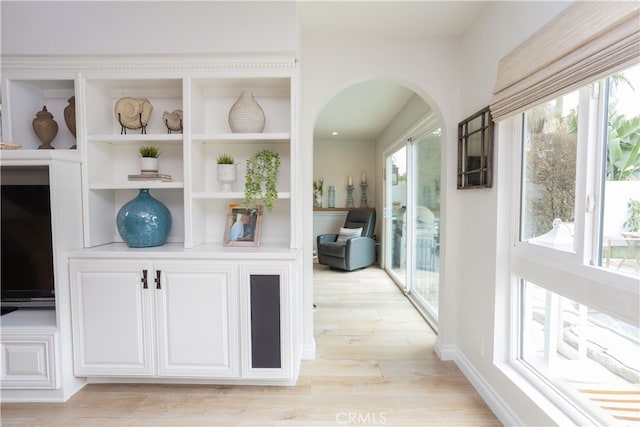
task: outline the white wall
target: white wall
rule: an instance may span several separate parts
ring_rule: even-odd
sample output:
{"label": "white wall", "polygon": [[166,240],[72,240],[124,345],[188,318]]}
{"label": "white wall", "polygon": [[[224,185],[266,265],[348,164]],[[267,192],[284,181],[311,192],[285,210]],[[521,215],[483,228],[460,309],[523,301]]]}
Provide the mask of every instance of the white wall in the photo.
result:
{"label": "white wall", "polygon": [[[506,333],[508,320],[496,315],[496,307],[509,302],[504,294],[508,279],[502,270],[505,242],[508,238],[510,219],[508,208],[502,201],[510,189],[509,183],[515,179],[510,164],[510,142],[497,140],[496,145],[496,178],[492,189],[456,191],[450,187],[449,210],[458,212],[456,224],[448,229],[452,230],[447,242],[455,248],[458,274],[454,286],[457,290],[451,299],[441,300],[440,312],[456,310],[458,314],[455,346],[483,384],[500,394],[494,403],[503,404],[515,411],[515,416],[523,425],[553,425],[553,421],[544,413],[496,367],[501,352],[494,352],[493,343],[501,343]],[[460,55],[462,60],[461,93],[461,119],[489,105],[500,59],[566,7],[570,2],[490,2],[463,37]],[[448,160],[447,167],[452,174],[456,170],[456,160],[453,154]],[[484,358],[479,351],[480,343],[484,344]]]}
{"label": "white wall", "polygon": [[296,6],[294,2],[246,2],[184,1],[77,1],[69,2],[47,1],[4,1],[0,3],[1,19],[1,50],[3,54],[118,54],[191,53],[281,52],[295,53],[297,46]]}
{"label": "white wall", "polygon": [[[323,38],[301,39],[301,69],[302,89],[300,132],[301,155],[305,164],[313,164],[313,130],[316,119],[326,104],[343,89],[357,83],[369,80],[385,80],[398,83],[411,89],[433,106],[439,107],[435,113],[443,124],[443,144],[455,144],[459,116],[460,46],[457,40],[446,38],[421,39],[417,38],[377,39],[335,39],[326,34]],[[304,209],[303,222],[303,243],[305,253],[311,253],[313,244],[312,239],[313,228],[312,207],[310,202]],[[313,275],[311,257],[305,257],[304,272],[305,306],[310,307],[313,303]],[[455,310],[441,315],[441,335],[451,342],[455,340]],[[313,348],[313,310],[305,310],[304,326],[305,348]],[[302,171],[303,190],[309,191],[307,200],[311,200],[313,172],[309,167]],[[455,171],[453,176],[443,178],[442,187],[446,189],[448,179],[455,184]],[[382,212],[380,194],[375,195],[378,212]],[[455,267],[449,267],[445,270],[455,276]],[[378,171],[382,171],[382,165],[376,165]],[[446,261],[443,256],[443,266]]]}
{"label": "white wall", "polygon": [[347,177],[352,176],[354,187],[354,202],[356,207],[360,207],[361,195],[360,181],[362,172],[366,172],[367,184],[367,198],[370,202],[375,201],[374,197],[378,179],[375,169],[375,141],[347,141],[315,140],[313,148],[313,180],[324,179],[324,186],[323,207],[328,207],[328,190],[330,185],[334,185],[336,193],[335,202],[337,207],[346,207],[347,199]]}

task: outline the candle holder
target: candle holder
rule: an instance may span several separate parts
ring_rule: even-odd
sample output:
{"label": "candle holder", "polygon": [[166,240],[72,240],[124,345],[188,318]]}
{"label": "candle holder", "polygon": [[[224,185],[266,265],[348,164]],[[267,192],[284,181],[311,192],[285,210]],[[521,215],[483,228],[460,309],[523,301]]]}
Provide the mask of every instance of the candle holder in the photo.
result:
{"label": "candle holder", "polygon": [[354,203],[354,199],[353,194],[355,188],[353,185],[349,185],[345,188],[347,188],[347,207],[355,207]]}
{"label": "candle holder", "polygon": [[360,207],[364,207],[362,208],[368,207],[368,203],[367,198],[366,191],[368,184],[365,182],[361,182],[360,187],[361,185],[361,198]]}

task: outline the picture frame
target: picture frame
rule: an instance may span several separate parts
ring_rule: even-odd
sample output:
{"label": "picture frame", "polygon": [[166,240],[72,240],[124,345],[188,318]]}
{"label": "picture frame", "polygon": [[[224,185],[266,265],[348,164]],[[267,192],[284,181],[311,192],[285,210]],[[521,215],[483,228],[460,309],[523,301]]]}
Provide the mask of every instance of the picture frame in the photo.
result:
{"label": "picture frame", "polygon": [[263,205],[252,206],[248,206],[241,204],[229,204],[227,210],[227,215],[224,236],[224,246],[256,247],[260,245],[263,210]]}
{"label": "picture frame", "polygon": [[458,156],[457,189],[491,188],[493,175],[494,125],[489,107],[486,107],[465,119],[458,124]]}

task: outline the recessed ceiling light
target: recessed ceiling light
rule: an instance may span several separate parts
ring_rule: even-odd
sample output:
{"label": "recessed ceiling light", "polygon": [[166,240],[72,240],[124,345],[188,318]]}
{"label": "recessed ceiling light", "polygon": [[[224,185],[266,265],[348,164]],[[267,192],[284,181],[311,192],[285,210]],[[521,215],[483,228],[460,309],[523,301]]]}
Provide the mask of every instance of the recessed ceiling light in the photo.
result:
{"label": "recessed ceiling light", "polygon": [[335,131],[333,131],[332,134],[333,135],[335,136],[339,134],[339,132]]}

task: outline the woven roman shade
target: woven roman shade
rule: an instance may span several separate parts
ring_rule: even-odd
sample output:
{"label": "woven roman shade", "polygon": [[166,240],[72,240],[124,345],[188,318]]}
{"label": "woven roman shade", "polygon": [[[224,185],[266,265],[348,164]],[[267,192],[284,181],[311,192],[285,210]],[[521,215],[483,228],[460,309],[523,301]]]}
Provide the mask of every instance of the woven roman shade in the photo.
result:
{"label": "woven roman shade", "polygon": [[640,61],[640,2],[634,1],[575,1],[560,14],[501,60],[499,64],[498,75],[490,108],[494,120],[500,120],[627,67]]}

